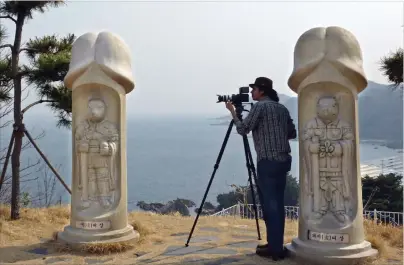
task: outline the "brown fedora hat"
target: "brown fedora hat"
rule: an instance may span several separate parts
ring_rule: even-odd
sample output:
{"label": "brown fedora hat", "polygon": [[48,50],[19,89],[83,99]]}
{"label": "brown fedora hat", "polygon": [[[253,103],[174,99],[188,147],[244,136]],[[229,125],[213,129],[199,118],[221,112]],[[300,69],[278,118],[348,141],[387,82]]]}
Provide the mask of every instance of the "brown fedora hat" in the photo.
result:
{"label": "brown fedora hat", "polygon": [[273,84],[272,80],[266,77],[258,77],[253,84],[249,84],[249,85],[251,88],[258,87],[270,89],[272,89],[273,85]]}

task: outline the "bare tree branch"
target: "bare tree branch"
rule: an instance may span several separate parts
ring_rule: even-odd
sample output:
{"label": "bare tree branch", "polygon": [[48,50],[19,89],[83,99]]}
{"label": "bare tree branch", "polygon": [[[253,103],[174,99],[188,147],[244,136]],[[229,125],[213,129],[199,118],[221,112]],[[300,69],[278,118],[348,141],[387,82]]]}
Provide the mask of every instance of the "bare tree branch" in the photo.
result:
{"label": "bare tree branch", "polygon": [[[36,194],[32,195],[32,193],[30,199],[31,205],[32,205],[36,207],[49,207],[57,203],[58,202],[54,200],[55,198],[56,187],[57,181],[55,175],[51,172],[50,172],[48,167],[44,164],[41,168],[41,171],[43,171],[42,178],[41,176],[42,180],[41,182],[38,178],[37,183],[37,190]],[[57,167],[58,171],[62,165],[58,165]]]}
{"label": "bare tree branch", "polygon": [[[38,175],[37,177],[33,177],[35,178],[28,179],[21,180],[21,183],[35,181],[33,180],[38,180],[39,179]],[[23,179],[24,176],[27,176],[31,174],[27,174],[20,177],[22,177],[22,179]]]}
{"label": "bare tree branch", "polygon": [[[22,168],[21,171],[22,172],[23,172],[31,168],[39,165],[40,163],[41,165],[41,160],[38,158],[36,162],[33,164],[29,163],[29,159],[28,161],[28,165]],[[37,170],[38,173],[40,170]]]}
{"label": "bare tree branch", "polygon": [[[8,120],[3,123],[1,123],[3,118],[7,116],[11,113],[13,112],[14,104],[13,100],[11,100],[4,103],[3,101],[0,105],[0,129],[2,129],[8,126],[13,122],[12,117],[10,117],[10,120]],[[25,92],[25,94],[23,98],[22,97],[22,102],[26,100],[29,97],[30,91],[28,88],[31,86],[29,85],[22,89],[22,92]],[[7,90],[11,90],[11,87],[10,89]]]}
{"label": "bare tree branch", "polygon": [[24,51],[34,52],[38,52],[38,50],[30,48],[23,48],[19,50],[19,54],[20,53]]}
{"label": "bare tree branch", "polygon": [[0,45],[0,49],[7,48],[7,47],[11,49],[13,51],[14,48],[13,45],[9,44],[3,44],[5,45]]}
{"label": "bare tree branch", "polygon": [[30,90],[28,90],[29,86],[27,86],[20,91],[25,92],[27,89],[26,96],[25,95],[23,99],[22,97],[21,103],[22,102],[28,98],[30,93]]}
{"label": "bare tree branch", "polygon": [[[21,187],[21,191],[24,192],[28,192],[30,187],[32,187],[32,184],[29,184],[32,182],[39,179],[39,175],[28,178],[31,174],[40,172],[41,168],[41,161],[39,158],[35,163],[30,163],[29,159],[26,165],[23,169],[22,167],[21,172],[27,171],[26,172],[25,174],[21,174],[21,183],[27,184],[23,186],[25,187]],[[10,204],[11,194],[11,176],[12,178],[11,172],[10,174],[6,176],[3,182],[2,188],[0,191],[0,203],[6,204]],[[33,168],[38,166],[38,170],[28,170]]]}
{"label": "bare tree branch", "polygon": [[[3,163],[3,159],[4,161],[6,157],[6,151],[7,153],[8,146],[3,148],[0,151],[0,165],[4,164]],[[27,140],[23,143],[22,150],[28,149],[33,147],[30,141],[28,140]],[[45,132],[43,131],[33,139],[36,140],[42,138],[45,136]],[[39,162],[35,162],[35,163],[32,167],[30,163],[27,167],[22,168],[21,171],[23,171],[27,169],[28,168],[30,168],[39,164]],[[39,157],[38,160],[39,161],[40,161]],[[28,162],[29,164],[29,161]]]}
{"label": "bare tree branch", "polygon": [[15,24],[17,22],[14,18],[8,15],[9,16],[0,16],[0,20],[2,18],[9,19],[13,21]]}
{"label": "bare tree branch", "polygon": [[43,99],[39,100],[30,104],[25,108],[22,111],[23,114],[30,108],[38,104],[44,103],[47,102],[51,103],[53,102],[57,102],[54,100],[41,100]]}
{"label": "bare tree branch", "polygon": [[[29,164],[29,162],[28,162],[28,166],[26,166],[20,171],[22,172],[39,165],[40,163],[41,165],[41,162],[39,158],[36,163],[32,164]],[[11,179],[11,175],[7,175],[4,180],[4,184],[10,184],[10,182],[9,182]],[[31,172],[24,174],[24,176],[28,176],[33,173]],[[41,169],[41,167],[39,167],[39,170],[36,170],[37,174]],[[36,179],[35,177],[34,180]]]}
{"label": "bare tree branch", "polygon": [[0,192],[0,202],[4,204],[8,204],[10,203],[11,195],[11,182],[6,182],[8,183],[4,183],[2,190]]}
{"label": "bare tree branch", "polygon": [[12,123],[12,121],[11,119],[6,121],[3,123],[3,118],[9,115],[13,110],[13,102],[12,100],[8,102],[3,104],[0,104],[0,129],[2,129],[8,126]]}
{"label": "bare tree branch", "polygon": [[8,126],[12,123],[12,120],[8,120],[10,121],[6,121],[4,124],[0,124],[0,129],[1,129]]}

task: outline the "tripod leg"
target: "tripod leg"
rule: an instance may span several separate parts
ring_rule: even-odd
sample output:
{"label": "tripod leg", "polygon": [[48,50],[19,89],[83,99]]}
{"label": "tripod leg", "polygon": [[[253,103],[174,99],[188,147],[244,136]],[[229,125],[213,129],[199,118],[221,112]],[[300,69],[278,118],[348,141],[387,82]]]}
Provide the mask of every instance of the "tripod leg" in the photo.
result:
{"label": "tripod leg", "polygon": [[70,194],[71,194],[71,190],[70,189],[57,172],[46,157],[41,151],[27,130],[24,131],[24,132],[27,137],[37,151],[41,156],[52,171],[62,184],[69,193]]}
{"label": "tripod leg", "polygon": [[13,132],[11,136],[9,144],[7,153],[5,159],[5,161],[3,167],[2,173],[0,177],[0,191],[2,187],[2,186],[6,173],[8,165],[9,157],[10,159],[11,152],[14,142],[15,135],[13,130]]}
{"label": "tripod leg", "polygon": [[[252,173],[253,173],[254,182],[256,183],[257,191],[261,196],[262,194],[262,192],[260,188],[257,184],[258,183],[256,171],[253,160],[250,147],[248,141],[247,142],[247,146],[246,144],[247,150],[247,151],[250,163]],[[260,202],[262,206],[263,203],[264,202]]]}
{"label": "tripod leg", "polygon": [[253,206],[255,214],[256,226],[257,226],[258,240],[261,240],[261,236],[260,231],[258,217],[257,205],[256,205],[254,188],[251,175],[251,170],[252,172],[250,157],[248,151],[249,148],[247,148],[248,144],[248,140],[246,135],[243,135],[243,141],[245,154],[246,160],[246,164],[248,172],[250,185],[251,189],[253,204]]}
{"label": "tripod leg", "polygon": [[[252,169],[254,181],[256,183],[257,191],[259,195],[260,198],[263,198],[261,189],[259,185],[258,186],[258,181],[256,171],[253,160],[250,147],[247,141],[247,152],[249,157],[251,169]],[[262,212],[263,214],[263,201],[260,200],[260,203]],[[262,217],[264,219],[265,219],[263,215]]]}
{"label": "tripod leg", "polygon": [[207,188],[204,195],[203,199],[199,208],[198,211],[197,215],[187,241],[185,245],[187,248],[189,245],[189,243],[194,230],[200,215],[207,196],[209,190],[216,172],[217,170],[226,146],[231,132],[233,127],[234,122],[233,119],[230,123],[223,142],[218,156],[216,162],[214,166],[214,170],[212,174]]}

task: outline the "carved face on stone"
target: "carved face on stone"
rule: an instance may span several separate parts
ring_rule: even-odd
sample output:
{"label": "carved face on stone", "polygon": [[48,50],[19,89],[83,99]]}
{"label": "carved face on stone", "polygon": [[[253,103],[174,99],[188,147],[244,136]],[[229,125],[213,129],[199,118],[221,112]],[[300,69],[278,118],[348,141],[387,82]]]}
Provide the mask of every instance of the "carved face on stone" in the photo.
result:
{"label": "carved face on stone", "polygon": [[323,97],[318,100],[317,107],[317,115],[324,123],[328,124],[336,120],[337,119],[339,110],[337,100],[333,97]]}
{"label": "carved face on stone", "polygon": [[88,105],[88,111],[89,111],[88,115],[89,120],[93,122],[97,122],[102,121],[105,117],[106,106],[104,102],[100,99],[90,99]]}

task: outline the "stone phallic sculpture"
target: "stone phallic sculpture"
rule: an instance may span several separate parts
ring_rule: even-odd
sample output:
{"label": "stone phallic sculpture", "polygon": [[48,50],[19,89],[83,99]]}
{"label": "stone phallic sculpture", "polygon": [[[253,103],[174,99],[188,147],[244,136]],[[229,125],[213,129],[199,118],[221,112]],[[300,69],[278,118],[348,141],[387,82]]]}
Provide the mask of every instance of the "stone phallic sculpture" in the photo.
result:
{"label": "stone phallic sculpture", "polygon": [[127,176],[126,153],[126,94],[131,92],[134,88],[134,82],[132,74],[130,51],[124,42],[116,35],[108,32],[88,33],[78,38],[73,45],[72,56],[68,72],[64,80],[67,87],[72,90],[72,108],[73,166],[71,208],[71,224],[58,234],[58,239],[73,246],[89,243],[104,243],[136,241],[140,236],[127,221]]}
{"label": "stone phallic sculpture", "polygon": [[309,30],[300,36],[295,47],[294,56],[294,69],[288,81],[289,87],[298,94],[298,108],[300,187],[299,234],[287,248],[293,256],[308,261],[312,264],[353,264],[359,260],[374,256],[378,253],[364,237],[362,194],[359,161],[359,144],[357,94],[366,88],[367,82],[363,67],[362,53],[358,42],[351,32],[339,27],[317,27]]}

